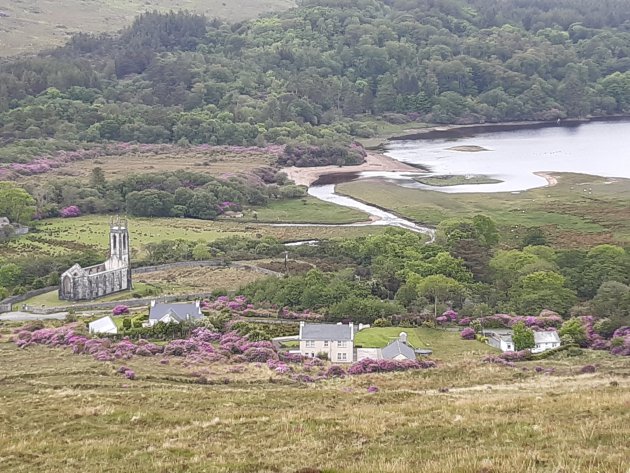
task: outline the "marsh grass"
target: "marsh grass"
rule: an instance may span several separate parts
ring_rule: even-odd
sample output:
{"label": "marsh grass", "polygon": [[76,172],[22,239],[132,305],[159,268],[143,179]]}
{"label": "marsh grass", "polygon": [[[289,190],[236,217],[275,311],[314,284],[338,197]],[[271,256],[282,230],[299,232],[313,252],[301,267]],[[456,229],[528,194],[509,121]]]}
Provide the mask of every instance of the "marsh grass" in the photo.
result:
{"label": "marsh grass", "polygon": [[[545,361],[558,366],[554,374],[539,374],[530,363],[514,368],[483,364],[477,359],[449,361],[434,370],[361,376],[306,385],[283,379],[263,366],[250,365],[235,371],[233,365],[187,366],[180,360],[161,366],[156,359],[137,357],[124,363],[136,372],[139,378],[130,382],[114,372],[120,363],[103,363],[59,349],[36,347],[19,350],[3,336],[0,346],[0,455],[3,471],[20,472],[292,472],[308,467],[331,472],[471,472],[586,472],[627,473],[630,388],[628,360],[596,353],[597,373],[577,376],[573,371],[586,360]],[[366,391],[372,384],[380,389],[375,395]],[[200,374],[208,384],[199,384]]]}
{"label": "marsh grass", "polygon": [[529,227],[542,227],[554,245],[568,247],[589,247],[603,243],[627,244],[630,240],[630,179],[610,179],[571,173],[553,174],[559,178],[557,186],[534,189],[518,193],[481,193],[451,194],[433,191],[404,188],[392,183],[373,180],[344,183],[337,187],[338,192],[378,206],[392,210],[401,215],[422,223],[437,224],[446,218],[465,217],[479,213],[484,214],[494,219],[499,225],[503,241],[507,244],[518,244]]}

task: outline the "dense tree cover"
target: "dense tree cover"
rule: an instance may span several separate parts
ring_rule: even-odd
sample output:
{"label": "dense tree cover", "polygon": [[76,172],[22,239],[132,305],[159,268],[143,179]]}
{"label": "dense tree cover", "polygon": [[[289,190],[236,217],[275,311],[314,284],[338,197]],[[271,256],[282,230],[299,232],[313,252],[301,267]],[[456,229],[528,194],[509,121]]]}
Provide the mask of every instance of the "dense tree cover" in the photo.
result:
{"label": "dense tree cover", "polygon": [[0,181],[0,217],[7,217],[11,223],[24,224],[29,223],[35,214],[36,208],[34,199],[27,191],[13,183],[9,182]]}
{"label": "dense tree cover", "polygon": [[377,114],[397,123],[413,119],[443,123],[549,119],[630,112],[630,18],[626,0],[418,0],[305,0],[298,8],[242,23],[228,24],[187,13],[144,14],[117,37],[75,36],[67,46],[33,57],[5,61],[0,66],[0,138],[12,144],[14,152],[62,146],[70,142],[129,141],[259,145],[266,142],[351,143],[347,135],[370,136],[375,130],[363,117]]}
{"label": "dense tree cover", "polygon": [[[134,216],[149,217],[166,217],[171,216],[204,219],[213,219],[227,211],[239,211],[244,206],[263,206],[271,199],[299,198],[305,195],[304,188],[286,184],[286,178],[284,174],[261,169],[260,175],[236,175],[226,179],[220,179],[201,173],[183,170],[169,172],[142,174],[132,174],[124,178],[108,181],[101,168],[93,168],[88,185],[79,179],[65,178],[49,179],[44,183],[26,184],[35,200],[22,190],[31,200],[31,218],[35,210],[40,218],[62,216],[61,209],[71,206],[77,206],[83,214],[96,213],[124,212]],[[3,215],[1,202],[0,215]]]}

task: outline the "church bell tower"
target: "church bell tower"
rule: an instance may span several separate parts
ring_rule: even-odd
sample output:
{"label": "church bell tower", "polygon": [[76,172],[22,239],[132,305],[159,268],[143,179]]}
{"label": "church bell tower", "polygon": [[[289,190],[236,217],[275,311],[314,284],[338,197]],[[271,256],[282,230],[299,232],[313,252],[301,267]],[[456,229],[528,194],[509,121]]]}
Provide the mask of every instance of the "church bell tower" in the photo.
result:
{"label": "church bell tower", "polygon": [[129,267],[130,261],[130,251],[129,236],[127,220],[116,217],[110,221],[110,260],[119,267]]}

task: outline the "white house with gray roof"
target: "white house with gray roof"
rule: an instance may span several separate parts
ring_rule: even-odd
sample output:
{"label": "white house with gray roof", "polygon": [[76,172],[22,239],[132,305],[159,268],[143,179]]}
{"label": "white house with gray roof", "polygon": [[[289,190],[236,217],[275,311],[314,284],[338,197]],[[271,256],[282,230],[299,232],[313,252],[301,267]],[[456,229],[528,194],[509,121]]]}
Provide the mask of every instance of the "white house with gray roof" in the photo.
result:
{"label": "white house with gray roof", "polygon": [[388,345],[382,348],[357,348],[357,361],[368,358],[378,360],[395,360],[399,361],[404,360],[416,360],[416,353],[413,347],[408,344],[407,339],[407,335],[405,332],[401,332],[398,338],[389,343]]}
{"label": "white house with gray roof", "polygon": [[558,332],[554,331],[542,331],[538,332],[534,331],[534,338],[535,346],[531,350],[532,353],[539,353],[551,349],[559,347],[561,345],[561,341]]}
{"label": "white house with gray roof", "polygon": [[355,326],[351,323],[347,325],[343,324],[319,324],[300,322],[299,342],[301,355],[309,357],[315,357],[321,354],[326,354],[329,360],[336,363],[350,363],[354,361],[354,346]]}
{"label": "white house with gray roof", "polygon": [[187,303],[158,303],[152,300],[150,309],[148,325],[152,326],[160,322],[167,323],[172,323],[193,322],[204,317],[203,316],[199,301]]}
{"label": "white house with gray roof", "polygon": [[[540,353],[550,349],[556,348],[561,345],[560,337],[556,331],[533,331],[535,345],[531,350],[532,353]],[[487,343],[492,346],[499,349],[504,352],[509,351],[516,351],[516,350],[511,333],[502,333],[486,332]]]}

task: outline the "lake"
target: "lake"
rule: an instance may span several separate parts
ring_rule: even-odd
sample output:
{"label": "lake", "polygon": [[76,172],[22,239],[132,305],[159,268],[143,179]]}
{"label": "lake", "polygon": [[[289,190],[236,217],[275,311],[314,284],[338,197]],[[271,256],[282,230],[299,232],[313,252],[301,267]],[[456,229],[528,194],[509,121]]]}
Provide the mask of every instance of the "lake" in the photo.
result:
{"label": "lake", "polygon": [[[609,177],[630,178],[630,120],[591,122],[569,126],[560,125],[536,129],[521,129],[506,131],[483,132],[469,137],[408,140],[391,142],[387,148],[386,155],[401,161],[425,166],[431,170],[431,175],[484,175],[504,182],[493,184],[478,184],[441,187],[429,186],[415,182],[403,173],[363,173],[360,177],[371,177],[380,176],[395,180],[402,186],[448,192],[512,192],[545,186],[548,182],[534,172],[574,172]],[[482,147],[488,151],[455,151],[450,147]]]}

